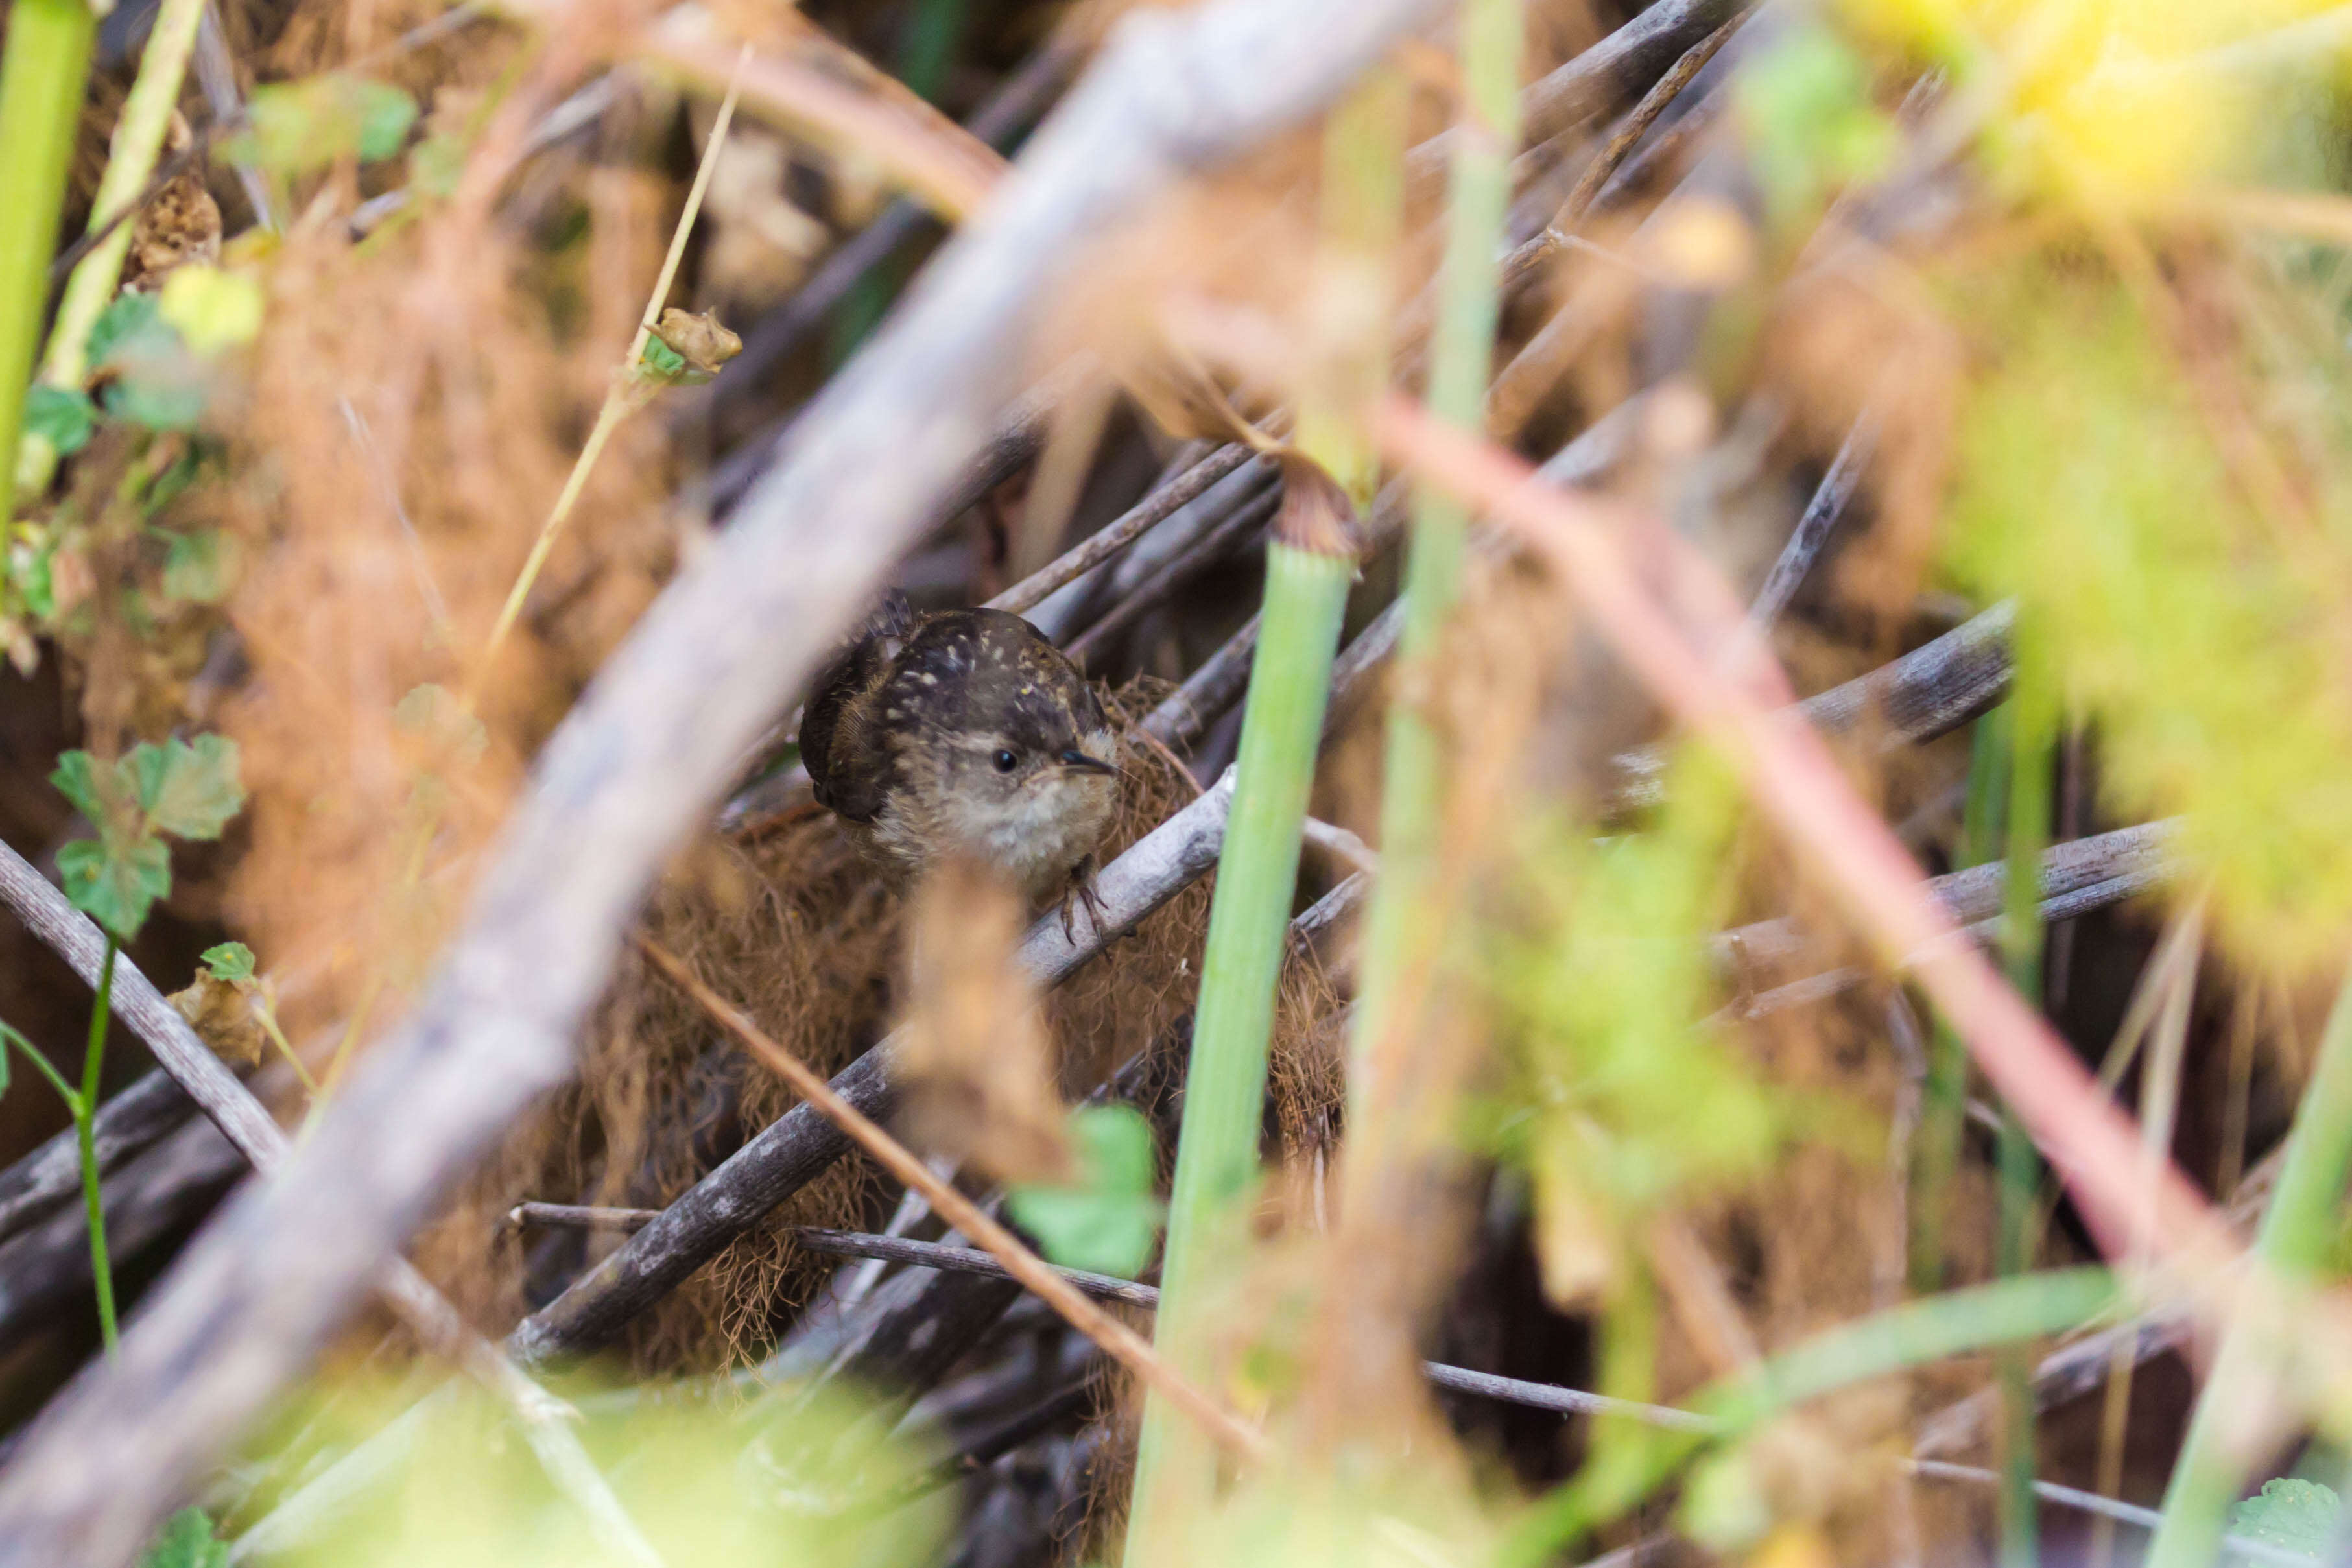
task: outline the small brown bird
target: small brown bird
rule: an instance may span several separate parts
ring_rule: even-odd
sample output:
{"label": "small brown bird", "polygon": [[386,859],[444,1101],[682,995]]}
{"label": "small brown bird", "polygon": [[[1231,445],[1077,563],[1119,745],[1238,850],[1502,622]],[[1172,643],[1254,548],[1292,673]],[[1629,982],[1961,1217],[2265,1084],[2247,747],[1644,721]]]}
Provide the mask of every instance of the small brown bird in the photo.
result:
{"label": "small brown bird", "polygon": [[1074,894],[1097,916],[1091,885],[1092,854],[1112,820],[1118,788],[1118,740],[1095,693],[1071,662],[1031,624],[1012,614],[981,608],[918,615],[894,592],[819,677],[799,729],[802,753],[818,801],[842,818],[866,855],[899,880],[913,880],[949,855],[969,855],[998,870],[1036,908],[1054,896]]}

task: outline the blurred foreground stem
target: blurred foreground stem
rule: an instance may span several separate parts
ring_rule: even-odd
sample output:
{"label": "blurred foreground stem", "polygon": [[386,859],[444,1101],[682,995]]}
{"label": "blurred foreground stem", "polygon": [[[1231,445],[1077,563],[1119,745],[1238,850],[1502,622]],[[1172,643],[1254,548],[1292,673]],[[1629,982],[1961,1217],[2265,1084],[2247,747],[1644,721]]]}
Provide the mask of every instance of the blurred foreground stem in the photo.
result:
{"label": "blurred foreground stem", "polygon": [[[2338,1229],[2339,1208],[2352,1168],[2352,975],[2347,975],[2335,1001],[2255,1244],[2259,1292],[2248,1291],[2208,1373],[2165,1497],[2162,1518],[2145,1560],[2146,1568],[2207,1568],[2218,1559],[2230,1512],[2261,1452],[2248,1450],[2273,1424],[2264,1415],[2276,1401],[2292,1396],[2295,1385],[2285,1380],[2300,1328],[2286,1315],[2294,1296],[2324,1284]],[[2346,1413],[2335,1412],[2339,1431]]]}
{"label": "blurred foreground stem", "polygon": [[[1383,1034],[1411,1026],[1423,1008],[1442,918],[1433,905],[1445,787],[1444,742],[1430,703],[1440,645],[1460,594],[1469,512],[1455,496],[1433,486],[1416,487],[1403,591],[1406,620],[1401,639],[1399,696],[1390,704],[1382,778],[1381,865],[1365,924],[1349,1081],[1350,1127],[1360,1133]],[[1460,20],[1463,112],[1453,141],[1446,251],[1442,264],[1440,312],[1432,346],[1427,403],[1435,417],[1474,433],[1480,428],[1497,317],[1498,248],[1510,197],[1509,162],[1518,137],[1518,79],[1523,26],[1520,0],[1466,0]]]}
{"label": "blurred foreground stem", "polygon": [[[1381,395],[1388,373],[1385,345],[1389,271],[1401,218],[1404,82],[1394,71],[1379,68],[1329,119],[1325,133],[1322,266],[1331,298],[1363,319],[1320,321],[1333,353],[1321,385],[1299,401],[1297,463],[1286,473],[1284,508],[1268,547],[1261,638],[1246,693],[1235,793],[1213,893],[1171,1199],[1157,1344],[1182,1375],[1202,1383],[1203,1288],[1236,1257],[1255,1183],[1276,994],[1332,664],[1356,560],[1334,510],[1368,501],[1377,462],[1356,412]],[[1213,1455],[1205,1439],[1158,1397],[1146,1403],[1124,1561],[1132,1565],[1180,1560],[1181,1521],[1208,1503]]]}
{"label": "blurred foreground stem", "polygon": [[13,518],[17,453],[28,383],[47,297],[47,271],[55,250],[68,167],[85,86],[97,18],[84,0],[16,0],[8,11],[5,58],[0,58],[0,528]]}

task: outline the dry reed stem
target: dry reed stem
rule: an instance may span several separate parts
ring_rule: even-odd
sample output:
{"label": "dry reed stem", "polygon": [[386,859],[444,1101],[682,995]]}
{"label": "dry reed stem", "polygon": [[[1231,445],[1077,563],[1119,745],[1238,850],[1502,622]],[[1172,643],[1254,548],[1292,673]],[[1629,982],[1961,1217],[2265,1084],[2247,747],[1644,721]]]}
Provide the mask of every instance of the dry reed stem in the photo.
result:
{"label": "dry reed stem", "polygon": [[975,1204],[943,1181],[893,1137],[835,1092],[826,1080],[791,1055],[695,976],[682,963],[641,935],[635,944],[727,1032],[792,1085],[804,1101],[815,1106],[908,1188],[921,1194],[939,1214],[1002,1263],[1013,1278],[1049,1304],[1070,1323],[1178,1407],[1237,1457],[1257,1460],[1266,1456],[1265,1440],[1160,1359],[1149,1342],[1099,1309]]}
{"label": "dry reed stem", "polygon": [[1743,17],[1736,16],[1690,47],[1649,89],[1589,163],[1547,227],[1512,253],[1504,265],[1505,288],[1522,282],[1568,246],[1570,234],[1591,211],[1605,185],[1641,138],[1738,30]]}

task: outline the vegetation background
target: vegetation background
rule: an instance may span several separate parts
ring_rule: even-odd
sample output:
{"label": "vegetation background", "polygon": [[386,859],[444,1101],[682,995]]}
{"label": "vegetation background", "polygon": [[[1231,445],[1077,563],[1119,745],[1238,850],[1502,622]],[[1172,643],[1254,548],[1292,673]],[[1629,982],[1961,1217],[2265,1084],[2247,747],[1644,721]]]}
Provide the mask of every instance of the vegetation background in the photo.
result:
{"label": "vegetation background", "polygon": [[[0,41],[0,1565],[416,1563],[2029,1564],[2352,1560],[2352,1325],[2344,1195],[2352,1163],[2352,10],[2315,0],[10,0]],[[793,730],[810,672],[881,591],[1024,613],[1101,685],[1127,740],[1098,919],[1034,911],[961,874],[892,892],[810,799]]]}

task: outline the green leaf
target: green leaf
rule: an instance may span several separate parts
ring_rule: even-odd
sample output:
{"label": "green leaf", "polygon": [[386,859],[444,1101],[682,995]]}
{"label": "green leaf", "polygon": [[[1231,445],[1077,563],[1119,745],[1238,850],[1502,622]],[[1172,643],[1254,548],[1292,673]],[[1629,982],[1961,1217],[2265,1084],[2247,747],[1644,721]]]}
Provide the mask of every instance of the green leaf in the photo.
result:
{"label": "green leaf", "polygon": [[142,742],[126,760],[138,803],[152,828],[189,840],[214,840],[244,803],[236,743],[218,734],[205,734],[192,745],[175,738],[160,746]]}
{"label": "green leaf", "polygon": [[194,604],[214,605],[226,597],[234,580],[232,542],[215,530],[189,533],[172,533],[161,586],[167,597]]}
{"label": "green leaf", "polygon": [[43,622],[56,614],[54,560],[56,544],[53,537],[20,538],[8,546],[6,556],[6,578],[26,610]]}
{"label": "green leaf", "polygon": [[200,956],[206,973],[218,979],[235,984],[250,982],[256,974],[256,959],[250,949],[244,943],[233,941],[209,948]]}
{"label": "green leaf", "polygon": [[85,447],[95,430],[96,408],[89,395],[80,390],[37,383],[28,389],[22,426],[27,434],[42,437],[59,455],[71,455]]}
{"label": "green leaf", "polygon": [[105,409],[111,416],[155,431],[187,431],[194,428],[202,419],[206,401],[205,386],[190,361],[185,366],[166,363],[151,363],[141,374],[127,374],[109,385],[104,394]]}
{"label": "green leaf", "polygon": [[415,100],[396,86],[338,72],[255,89],[248,104],[248,130],[227,140],[224,153],[233,161],[287,174],[307,173],[349,156],[369,163],[398,153],[418,112]]}
{"label": "green leaf", "polygon": [[1744,1552],[1767,1535],[1775,1521],[1771,1502],[1763,1487],[1749,1444],[1735,1444],[1696,1463],[1685,1480],[1675,1523],[1695,1541],[1726,1556]]}
{"label": "green leaf", "polygon": [[254,341],[262,324],[266,300],[259,281],[246,272],[228,272],[205,264],[182,266],[168,275],[159,294],[159,316],[176,329],[188,346],[200,355],[211,355]]}
{"label": "green leaf", "polygon": [[97,825],[104,822],[109,793],[93,757],[85,750],[72,750],[61,754],[49,780],[83,816]]}
{"label": "green leaf", "polygon": [[684,357],[658,337],[648,336],[641,358],[637,374],[641,379],[666,384],[677,382],[686,376],[689,368]]}
{"label": "green leaf", "polygon": [[359,121],[358,153],[362,161],[378,161],[397,154],[419,112],[415,100],[402,89],[386,83],[362,80],[351,98]]}
{"label": "green leaf", "polygon": [[177,335],[161,317],[160,301],[154,294],[121,294],[105,308],[92,326],[87,342],[87,360],[92,367],[103,366],[113,359],[118,350],[132,346],[177,344]]}
{"label": "green leaf", "polygon": [[394,712],[394,724],[401,731],[446,746],[456,758],[468,763],[478,760],[488,748],[488,731],[482,721],[469,713],[458,699],[436,683],[425,683],[410,689],[396,704]]}
{"label": "green leaf", "polygon": [[160,838],[146,836],[125,843],[117,838],[102,837],[72,841],[60,848],[57,856],[65,893],[74,905],[125,942],[136,936],[154,901],[169,894],[171,883],[168,848]]}
{"label": "green leaf", "polygon": [[202,416],[205,393],[204,372],[176,329],[162,315],[160,300],[153,295],[126,295],[110,304],[91,330],[88,353],[92,371],[112,373],[116,379],[104,389],[103,403],[109,414],[157,430],[190,429]]}
{"label": "green leaf", "polygon": [[1130,1279],[1149,1261],[1165,1209],[1153,1194],[1154,1155],[1150,1125],[1129,1106],[1085,1107],[1072,1114],[1069,1126],[1082,1178],[1076,1185],[1016,1184],[1007,1194],[1007,1206],[1013,1218],[1035,1237],[1048,1258],[1062,1266]]}
{"label": "green leaf", "polygon": [[2342,1511],[2337,1493],[2325,1485],[2300,1479],[2284,1478],[2266,1481],[2258,1496],[2240,1501],[2233,1510],[2231,1528],[2233,1534],[2319,1560],[2334,1540]]}
{"label": "green leaf", "polygon": [[1756,167],[1774,215],[1786,223],[1803,219],[1839,185],[1873,176],[1888,165],[1900,142],[1892,121],[1873,105],[1869,66],[1832,33],[1818,26],[1793,29],[1740,71],[1732,91],[1748,137]]}
{"label": "green leaf", "polygon": [[140,1568],[226,1568],[230,1561],[228,1546],[215,1538],[213,1523],[202,1509],[188,1508],[167,1520],[150,1548],[141,1560]]}

